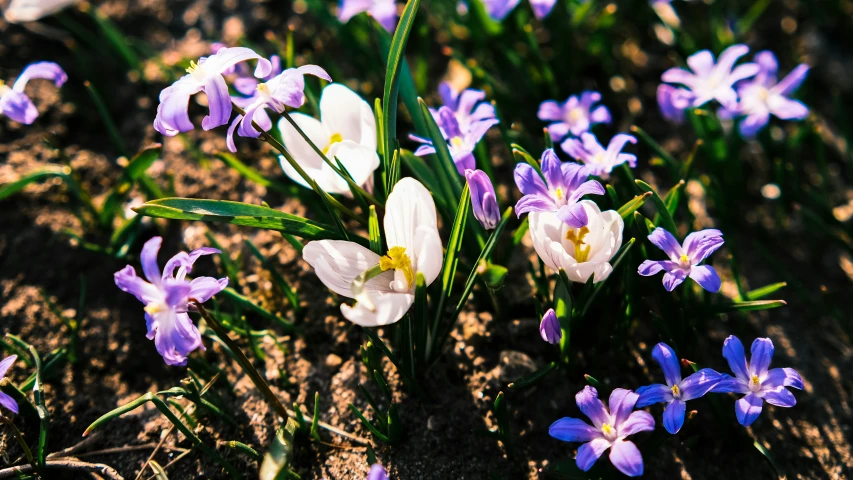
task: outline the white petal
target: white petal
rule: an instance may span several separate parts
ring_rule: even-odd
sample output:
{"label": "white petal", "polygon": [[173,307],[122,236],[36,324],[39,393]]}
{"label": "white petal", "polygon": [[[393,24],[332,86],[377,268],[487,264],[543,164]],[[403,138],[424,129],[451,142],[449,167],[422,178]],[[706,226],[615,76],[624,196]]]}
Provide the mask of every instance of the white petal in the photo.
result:
{"label": "white petal", "polygon": [[[277,123],[282,136],[283,144],[300,166],[318,169],[324,163],[322,159],[291,124],[283,118]],[[321,122],[307,115],[297,113],[289,114],[293,120],[315,145],[322,150],[328,146],[331,133],[325,128]]]}
{"label": "white petal", "polygon": [[438,230],[432,226],[422,225],[416,229],[414,256],[415,268],[416,272],[421,272],[424,276],[426,285],[430,285],[438,276],[441,271],[443,263],[443,249],[441,240]]}
{"label": "white petal", "polygon": [[612,267],[609,263],[605,262],[590,261],[581,263],[574,263],[572,259],[561,266],[566,273],[568,278],[573,282],[586,283],[590,277],[594,275],[594,283],[600,282],[606,279],[612,271]]}
{"label": "white petal", "polygon": [[319,105],[321,120],[324,125],[331,134],[339,134],[345,140],[350,140],[376,150],[376,132],[375,119],[370,105],[352,90],[341,84],[333,83],[324,88]]}
{"label": "white petal", "polygon": [[77,2],[79,0],[12,0],[8,5],[4,13],[6,20],[12,23],[27,22],[34,21],[58,11]]}
{"label": "white petal", "polygon": [[[351,284],[355,277],[379,263],[379,256],[368,249],[353,242],[334,240],[310,241],[303,250],[303,259],[313,267],[318,278],[331,290],[338,294],[352,299]],[[389,285],[393,278],[393,272],[387,271],[368,281],[365,285],[366,290],[379,293],[391,292]]]}
{"label": "white petal", "polygon": [[387,325],[397,322],[404,316],[411,306],[414,301],[414,295],[410,294],[374,292],[370,292],[370,296],[374,304],[375,311],[371,311],[364,307],[359,302],[351,307],[345,304],[341,304],[341,311],[344,317],[356,324],[367,327],[373,327]]}
{"label": "white petal", "polygon": [[558,218],[554,212],[532,212],[528,214],[530,229],[530,233],[534,248],[539,256],[548,267],[555,271],[559,270],[561,264],[571,261],[571,258],[563,259],[568,256],[560,241],[565,237],[565,232],[568,227]]}
{"label": "white petal", "polygon": [[[330,147],[328,153],[329,158],[332,162],[336,158],[343,164],[347,171],[358,186],[364,186],[372,176],[374,171],[379,167],[380,160],[375,148],[364,146],[350,140],[345,140],[342,142],[337,142]],[[335,174],[345,191],[349,192],[348,184],[343,178]]]}
{"label": "white petal", "polygon": [[389,249],[396,246],[404,247],[411,256],[416,250],[417,245],[415,241],[416,230],[422,226],[437,228],[436,210],[433,198],[425,187],[415,179],[408,177],[398,181],[387,199],[384,223],[387,245]]}

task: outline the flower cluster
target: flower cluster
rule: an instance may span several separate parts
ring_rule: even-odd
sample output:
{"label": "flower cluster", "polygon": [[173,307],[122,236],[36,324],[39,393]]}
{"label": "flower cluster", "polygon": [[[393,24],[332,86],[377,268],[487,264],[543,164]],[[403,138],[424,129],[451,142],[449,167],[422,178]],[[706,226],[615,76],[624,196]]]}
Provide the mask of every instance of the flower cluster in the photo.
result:
{"label": "flower cluster", "polygon": [[32,101],[25,92],[25,87],[30,80],[37,79],[44,79],[52,81],[57,87],[61,87],[67,80],[67,75],[60,66],[52,62],[39,62],[27,65],[10,88],[0,79],[0,112],[12,120],[27,125],[32,124],[38,116],[38,111]]}
{"label": "flower cluster", "polygon": [[749,47],[740,44],[726,48],[717,60],[709,50],[700,51],[688,57],[687,62],[690,69],[672,68],[662,74],[663,83],[658,87],[657,96],[660,109],[664,117],[676,123],[683,121],[686,109],[700,107],[714,100],[721,106],[719,113],[721,118],[743,117],[738,128],[744,137],[752,137],[768,124],[771,115],[784,120],[803,120],[808,114],[808,108],[800,102],[789,98],[805,79],[810,68],[806,65],[799,65],[781,81],[777,81],[778,63],[774,53],[767,51],[757,53],[752,62],[735,66],[738,60],[749,53]]}
{"label": "flower cluster", "polygon": [[599,399],[595,388],[587,386],[576,395],[576,402],[582,413],[592,420],[592,426],[577,418],[565,417],[553,423],[548,431],[551,436],[562,441],[583,443],[577,452],[576,461],[578,468],[586,472],[606,450],[611,449],[609,457],[612,464],[626,476],[638,476],[643,474],[643,459],[635,444],[625,438],[633,434],[654,429],[655,421],[648,412],[632,410],[658,403],[666,403],[663,415],[664,430],[675,435],[684,425],[687,402],[701,397],[710,392],[725,393],[732,392],[746,395],[735,403],[736,420],[743,426],[750,426],[761,412],[763,401],[782,407],[793,407],[796,403],[795,397],[784,387],[804,388],[803,380],[795,370],[788,368],[768,369],[773,353],[773,344],[769,338],[758,338],[753,342],[751,362],[747,362],[742,344],[736,336],[729,336],[724,343],[723,354],[736,377],[726,375],[709,368],[699,370],[682,379],[680,363],[673,349],[664,343],[659,343],[652,349],[652,357],[662,368],[666,383],[644,386],[634,391],[618,388],[613,390],[609,400],[609,410]]}

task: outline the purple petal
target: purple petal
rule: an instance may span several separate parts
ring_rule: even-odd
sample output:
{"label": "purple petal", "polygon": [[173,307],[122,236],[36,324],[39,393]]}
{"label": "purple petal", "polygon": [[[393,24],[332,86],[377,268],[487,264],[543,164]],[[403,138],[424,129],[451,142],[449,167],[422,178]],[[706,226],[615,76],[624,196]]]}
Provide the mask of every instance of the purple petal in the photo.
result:
{"label": "purple petal", "polygon": [[556,3],[556,0],[530,0],[531,6],[533,10],[535,16],[538,20],[542,20],[548,16],[551,12]]}
{"label": "purple petal", "polygon": [[744,348],[738,337],[731,335],[724,342],[723,351],[723,356],[727,361],[731,370],[737,377],[743,381],[749,381],[750,376]]}
{"label": "purple petal", "polygon": [[687,276],[687,272],[682,269],[674,269],[664,274],[663,279],[663,284],[666,290],[670,292],[674,290],[677,286],[681,284]]}
{"label": "purple petal", "polygon": [[[541,321],[539,329],[541,338],[545,341],[551,344],[558,344],[561,340],[562,336],[562,332],[559,321],[553,308],[545,313]],[[588,440],[580,440],[584,442]]]}
{"label": "purple petal", "polygon": [[204,349],[199,332],[186,313],[178,313],[168,311],[159,313],[154,316],[156,321],[155,346],[167,365],[178,366],[186,365],[188,355],[193,351],[200,348]]}
{"label": "purple petal", "polygon": [[465,176],[469,186],[473,212],[476,219],[480,222],[482,226],[488,230],[495,228],[500,220],[500,214],[493,184],[486,173],[480,170],[465,170]]}
{"label": "purple petal", "polygon": [[251,49],[244,47],[228,47],[220,49],[213,55],[207,58],[203,65],[205,71],[209,76],[214,77],[221,76],[222,72],[226,71],[236,64],[253,59],[257,59],[258,63],[254,73],[255,77],[262,78],[268,76],[272,70],[272,66],[269,60],[263,58]]}
{"label": "purple petal", "polygon": [[17,359],[17,355],[11,355],[0,361],[0,380],[5,377],[8,371]]}
{"label": "purple petal", "polygon": [[784,387],[780,386],[772,389],[762,391],[763,395],[763,399],[772,405],[780,407],[790,408],[796,405],[796,399],[794,395]]}
{"label": "purple petal", "polygon": [[677,264],[671,261],[658,261],[646,260],[638,267],[638,274],[642,276],[651,276],[663,271],[668,271],[677,268]]}
{"label": "purple petal", "polygon": [[0,106],[2,106],[2,113],[12,120],[27,125],[32,124],[38,116],[38,110],[27,95],[23,92],[9,91],[0,100]]}
{"label": "purple petal", "polygon": [[663,413],[662,417],[664,428],[671,434],[676,434],[681,428],[683,426],[686,408],[686,403],[676,399],[667,405]]}
{"label": "purple petal", "polygon": [[372,3],[372,0],[342,0],[339,5],[338,18],[341,22],[346,23],[354,16],[360,13],[365,12],[369,9]]}
{"label": "purple petal", "polygon": [[139,301],[146,305],[159,296],[158,288],[137,276],[133,267],[128,264],[125,268],[115,273],[114,278],[115,283],[119,289],[125,292],[130,293],[136,297]]}
{"label": "purple petal", "polygon": [[739,423],[746,427],[750,426],[758,417],[762,410],[763,400],[753,393],[750,393],[737,401],[735,406],[736,416]]}
{"label": "purple petal", "polygon": [[473,148],[483,137],[492,126],[499,124],[498,119],[486,119],[474,123],[469,126],[469,131],[464,136],[465,143],[469,145]]}
{"label": "purple petal", "polygon": [[144,245],[140,254],[140,262],[145,276],[151,284],[157,285],[161,285],[161,275],[157,260],[157,255],[160,249],[162,242],[162,237],[156,236],[148,240]]}
{"label": "purple petal", "polygon": [[243,95],[250,97],[253,96],[260,82],[256,78],[252,77],[238,77],[231,83],[237,91]]}
{"label": "purple petal", "polygon": [[684,245],[684,251],[688,256],[692,264],[698,264],[722,246],[724,242],[722,232],[716,229],[707,229],[691,233],[685,238]]}
{"label": "purple petal", "polygon": [[549,435],[556,439],[567,442],[588,442],[602,436],[601,432],[579,419],[569,417],[565,417],[554,422],[549,428]]}
{"label": "purple petal", "polygon": [[563,111],[558,102],[552,100],[541,102],[537,114],[538,118],[543,121],[559,121],[563,120]]}
{"label": "purple petal", "polygon": [[762,378],[766,375],[774,353],[774,347],[772,341],[768,338],[756,338],[751,347],[751,355],[749,365],[749,370],[752,375],[757,375]]}
{"label": "purple petal", "polygon": [[776,96],[771,98],[768,105],[772,114],[783,120],[801,120],[807,117],[809,113],[808,107],[798,101],[785,98],[780,96]]}
{"label": "purple petal", "polygon": [[634,408],[639,395],[632,391],[626,389],[618,388],[613,390],[609,398],[609,409],[613,419],[614,426],[619,427],[628,417]]}
{"label": "purple petal", "polygon": [[615,158],[618,154],[624,148],[627,143],[636,144],[638,140],[634,136],[626,134],[618,134],[613,137],[608,145],[606,154],[608,157]]}
{"label": "purple petal", "polygon": [[752,138],[763,128],[768,124],[770,117],[770,111],[761,111],[759,112],[748,115],[742,119],[739,125],[739,131],[744,138]]}
{"label": "purple petal", "polygon": [[621,472],[627,476],[633,477],[642,475],[644,467],[642,456],[639,450],[633,442],[625,440],[618,440],[613,443],[609,457],[612,464]]}
{"label": "purple petal", "polygon": [[458,97],[458,104],[456,108],[450,108],[459,113],[467,116],[473,111],[476,104],[484,100],[486,95],[484,91],[473,89],[465,89]]}
{"label": "purple petal", "polygon": [[759,72],[754,80],[764,86],[768,86],[769,81],[775,81],[778,69],[778,61],[773,53],[765,50],[757,53],[752,61],[759,66]]}
{"label": "purple petal", "polygon": [[668,402],[672,399],[672,393],[671,389],[668,385],[660,384],[651,384],[653,385],[644,386],[637,389],[636,392],[639,396],[635,408],[641,408],[657,403]]}
{"label": "purple petal", "polygon": [[718,71],[730,72],[739,58],[745,55],[749,52],[749,47],[742,44],[736,44],[727,48],[720,54],[715,67]]}
{"label": "purple petal", "polygon": [[549,188],[552,190],[559,188],[565,189],[561,168],[561,162],[557,156],[553,149],[548,149],[543,152],[541,159],[541,168],[543,176]]}
{"label": "purple petal", "polygon": [[672,348],[666,344],[661,342],[654,346],[652,352],[652,358],[662,367],[667,384],[671,386],[680,384],[682,377],[681,377],[679,360],[676,354]]}
{"label": "purple petal", "polygon": [[[800,374],[791,368],[775,368],[769,370],[766,377],[762,383],[762,386],[769,388],[773,388],[781,386],[788,386],[802,390],[804,389],[804,383]],[[2,373],[0,373],[0,377],[2,377]]]}
{"label": "purple petal", "polygon": [[685,114],[685,110],[689,105],[689,96],[684,94],[685,90],[666,84],[661,84],[657,90],[657,102],[662,115],[667,120],[679,124],[684,121]]}
{"label": "purple petal", "polygon": [[226,278],[216,279],[212,277],[199,277],[192,280],[190,283],[191,288],[187,295],[190,298],[202,303],[206,302],[208,300],[214,295],[225,289],[228,285],[229,281],[227,277]]}
{"label": "purple petal", "polygon": [[679,387],[681,392],[682,401],[687,401],[701,397],[716,387],[723,378],[721,374],[710,368],[704,368],[690,375],[679,383]]}
{"label": "purple petal", "polygon": [[380,1],[374,1],[369,10],[370,15],[387,31],[392,34],[395,30],[397,25],[397,17],[396,2],[393,0],[382,0]]}
{"label": "purple petal", "polygon": [[452,110],[455,111],[459,110],[457,101],[459,94],[453,88],[449,82],[444,81],[440,83],[437,90],[444,106],[446,106]]}
{"label": "purple petal", "polygon": [[597,124],[602,123],[607,124],[611,123],[612,119],[611,115],[609,111],[606,107],[602,105],[596,108],[591,112],[589,117],[591,122]]}
{"label": "purple petal", "polygon": [[182,83],[180,80],[173,85],[163,90],[160,95],[160,101],[154,123],[154,128],[163,135],[168,136],[174,136],[179,133],[193,130],[193,125],[189,118],[188,109],[189,97],[198,92],[201,88],[188,81]]}
{"label": "purple petal", "polygon": [[627,436],[646,431],[653,431],[655,423],[654,418],[648,412],[642,411],[634,411],[629,416],[619,427],[618,432],[619,436]]}
{"label": "purple petal", "polygon": [[431,145],[421,145],[414,153],[415,156],[422,156],[430,154],[435,154],[436,152],[435,147]]}
{"label": "purple petal", "polygon": [[523,195],[536,195],[550,198],[550,194],[547,187],[537,171],[530,165],[526,163],[518,163],[514,170],[514,179],[517,186]]}
{"label": "purple petal", "polygon": [[332,80],[331,76],[327,73],[325,69],[317,65],[309,64],[296,68],[296,72],[302,75],[311,75],[322,79],[330,83]]}
{"label": "purple petal", "polygon": [[663,82],[679,84],[690,86],[694,83],[695,77],[691,72],[680,68],[672,68],[662,73],[661,79]]}
{"label": "purple petal", "polygon": [[233,138],[235,129],[243,118],[243,115],[237,115],[232,122],[229,127],[226,134],[226,145],[229,151],[233,153],[237,151],[236,145]]}
{"label": "purple petal", "polygon": [[389,480],[386,470],[379,464],[373,464],[371,467],[366,480]]}
{"label": "purple petal", "polygon": [[758,65],[751,63],[748,63],[737,66],[731,73],[727,79],[728,84],[733,84],[737,82],[754,76],[760,71],[760,67]]}
{"label": "purple petal", "polygon": [[726,374],[721,374],[720,381],[711,390],[711,392],[718,393],[743,393],[745,394],[750,392],[749,388],[746,382],[738,378],[730,376]]}
{"label": "purple petal", "polygon": [[573,203],[573,204],[560,207],[556,212],[556,216],[563,222],[572,228],[580,228],[584,227],[590,222],[586,211],[582,203]]}
{"label": "purple petal", "polygon": [[165,302],[169,307],[174,308],[178,311],[185,311],[187,307],[187,301],[188,295],[191,290],[191,286],[189,282],[181,280],[170,279],[166,279],[163,284],[163,288],[165,293]]}
{"label": "purple petal", "polygon": [[683,250],[673,235],[665,229],[658,227],[648,236],[649,241],[667,254],[670,259],[674,260],[679,258]]}
{"label": "purple petal", "polygon": [[44,61],[28,65],[20,74],[13,85],[12,90],[19,92],[23,92],[28,81],[32,79],[46,79],[54,82],[57,87],[61,87],[66,82],[68,77],[62,68],[57,63]]}
{"label": "purple petal", "polygon": [[611,445],[609,441],[603,438],[596,438],[582,445],[578,450],[576,458],[576,463],[579,469],[583,471],[588,471],[598,459]]}
{"label": "purple petal", "polygon": [[[561,122],[557,122],[549,125],[546,128],[550,137],[553,142],[557,142],[566,137],[570,131],[570,127],[567,123]],[[564,144],[560,146],[566,151]]]}
{"label": "purple petal", "polygon": [[16,414],[19,412],[18,406],[16,401],[11,397],[5,393],[0,392],[0,406]]}
{"label": "purple petal", "polygon": [[597,180],[588,180],[575,189],[568,198],[567,201],[571,203],[579,201],[583,196],[588,194],[599,195],[603,195],[605,192],[604,187]]}
{"label": "purple petal", "polygon": [[451,139],[463,136],[458,122],[453,111],[447,107],[442,106],[438,111],[437,123],[445,134],[447,139]]}
{"label": "purple petal", "polygon": [[203,118],[202,124],[203,130],[210,130],[219,126],[227,124],[231,116],[232,106],[231,100],[225,80],[221,75],[212,75],[207,77],[204,86],[204,90],[208,98],[209,114]]}
{"label": "purple petal", "polygon": [[605,423],[609,423],[610,416],[607,411],[602,401],[598,397],[598,393],[596,389],[587,385],[584,389],[576,394],[576,402],[581,411],[589,418],[591,419],[596,428],[600,428]]}
{"label": "purple petal", "polygon": [[553,200],[549,197],[545,197],[538,195],[525,195],[516,203],[515,210],[518,217],[525,213],[533,212],[554,211],[557,207]]}
{"label": "purple petal", "polygon": [[698,266],[694,266],[691,268],[689,276],[704,289],[712,293],[718,293],[721,287],[721,280],[716,271],[712,266],[706,265],[702,265]]}
{"label": "purple petal", "polygon": [[809,71],[809,65],[801,64],[795,68],[773,88],[774,93],[777,93],[784,96],[788,96],[798,89],[806,78]]}
{"label": "purple petal", "polygon": [[452,159],[456,167],[459,174],[464,176],[465,172],[469,170],[473,170],[476,166],[476,159],[470,151],[465,153],[452,155]]}

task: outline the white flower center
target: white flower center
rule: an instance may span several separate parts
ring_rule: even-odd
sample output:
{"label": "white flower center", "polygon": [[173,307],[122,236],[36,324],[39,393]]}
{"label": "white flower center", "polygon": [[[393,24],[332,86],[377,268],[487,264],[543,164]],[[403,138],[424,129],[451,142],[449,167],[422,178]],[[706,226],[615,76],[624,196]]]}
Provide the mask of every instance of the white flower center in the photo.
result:
{"label": "white flower center", "polygon": [[578,107],[571,109],[568,113],[566,117],[568,123],[576,123],[584,117],[584,113],[582,109]]}
{"label": "white flower center", "polygon": [[601,428],[601,431],[606,439],[612,442],[618,438],[618,433],[614,427],[608,423],[604,423]]}
{"label": "white flower center", "polygon": [[452,138],[449,141],[451,148],[459,149],[463,147],[464,143],[464,139],[461,137],[457,136]]}
{"label": "white flower center", "polygon": [[190,66],[186,70],[187,73],[191,75],[193,79],[201,83],[205,81],[207,74],[201,65],[195,61],[191,61]]}
{"label": "white flower center", "polygon": [[672,385],[671,390],[672,394],[675,399],[680,399],[682,394],[680,389],[678,385]]}
{"label": "white flower center", "polygon": [[678,259],[679,266],[682,268],[690,268],[692,265],[689,258],[687,254],[683,253],[682,253]]}
{"label": "white flower center", "polygon": [[0,80],[0,97],[2,97],[6,95],[12,89],[2,80]]}
{"label": "white flower center", "polygon": [[752,375],[752,376],[749,383],[749,388],[751,392],[756,393],[760,391],[761,389],[762,384],[760,379],[758,375]]}

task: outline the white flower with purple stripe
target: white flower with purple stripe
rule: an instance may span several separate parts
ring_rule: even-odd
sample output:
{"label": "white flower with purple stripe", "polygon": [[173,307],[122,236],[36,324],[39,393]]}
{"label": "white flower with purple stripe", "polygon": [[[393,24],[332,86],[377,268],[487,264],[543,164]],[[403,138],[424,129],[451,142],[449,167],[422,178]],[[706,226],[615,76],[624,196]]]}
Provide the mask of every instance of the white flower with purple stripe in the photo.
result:
{"label": "white flower with purple stripe", "polygon": [[[1,391],[0,392],[0,406],[16,414],[19,412],[17,402],[12,397]],[[12,355],[0,361],[0,381],[2,381],[8,371],[17,359],[17,355]]]}
{"label": "white flower with purple stripe", "polygon": [[524,196],[517,203],[515,208],[518,216],[530,212],[556,212],[557,217],[571,227],[578,228],[584,227],[588,221],[586,212],[578,203],[585,194],[604,195],[604,187],[596,180],[587,180],[589,173],[584,166],[576,163],[560,161],[553,149],[546,149],[541,158],[542,176],[531,166],[526,163],[519,163],[514,170],[515,183]]}
{"label": "white flower with purple stripe", "polygon": [[28,125],[33,123],[38,116],[38,111],[32,101],[25,93],[25,88],[28,82],[33,79],[46,79],[54,82],[57,87],[62,86],[67,80],[67,76],[60,66],[52,62],[38,62],[29,65],[24,69],[11,87],[0,79],[0,112],[9,118],[17,122]]}
{"label": "white flower with purple stripe", "polygon": [[689,107],[699,107],[712,100],[716,100],[725,107],[734,107],[737,102],[737,94],[733,86],[737,82],[753,76],[758,72],[759,66],[753,63],[746,63],[735,67],[735,62],[750,51],[746,45],[737,44],[727,48],[716,61],[713,54],[708,50],[703,50],[690,56],[687,60],[690,70],[679,68],[672,68],[662,74],[662,81],[667,83],[683,85],[689,93],[690,98]]}
{"label": "white flower with purple stripe", "polygon": [[594,134],[590,133],[582,133],[580,139],[572,138],[566,139],[561,145],[562,150],[584,164],[589,174],[598,176],[604,179],[608,178],[614,167],[627,162],[631,168],[636,167],[637,158],[634,154],[621,153],[627,143],[636,144],[637,140],[634,136],[623,134],[618,134],[611,139],[606,149],[599,143]]}
{"label": "white flower with purple stripe", "polygon": [[732,335],[724,341],[723,354],[735,376],[722,375],[722,379],[712,391],[722,393],[740,393],[745,395],[735,403],[736,420],[743,426],[750,426],[761,413],[764,401],[775,406],[790,408],[796,405],[796,397],[785,387],[792,387],[800,390],[804,389],[804,383],[798,372],[791,368],[769,368],[774,352],[774,346],[769,338],[756,338],[751,347],[751,359],[747,361],[743,345],[737,337]]}
{"label": "white flower with purple stripe", "polygon": [[561,103],[551,100],[541,103],[537,115],[540,120],[553,122],[546,127],[553,142],[558,142],[570,133],[575,136],[580,136],[583,132],[588,132],[593,125],[602,123],[609,124],[612,120],[609,110],[603,105],[595,106],[601,99],[600,93],[593,91],[583,91],[580,96],[574,95],[570,96],[565,102]]}
{"label": "white flower with purple stripe", "polygon": [[679,361],[673,349],[665,343],[659,343],[652,349],[652,358],[659,364],[663,371],[666,384],[654,384],[639,388],[636,392],[639,396],[636,407],[641,408],[657,403],[666,403],[663,418],[664,427],[670,434],[676,434],[683,426],[686,409],[686,402],[703,396],[714,388],[722,378],[721,374],[709,368],[702,369],[682,379]]}
{"label": "white flower with purple stripe", "polygon": [[671,291],[689,277],[706,290],[713,293],[719,292],[721,285],[721,280],[714,268],[708,265],[699,264],[724,244],[721,231],[714,229],[707,229],[689,234],[685,239],[683,246],[679,244],[673,235],[665,229],[658,227],[648,237],[650,242],[665,252],[670,260],[658,261],[646,260],[637,268],[640,276],[652,276],[664,270],[663,284],[667,291]]}
{"label": "white flower with purple stripe", "polygon": [[194,127],[189,118],[188,103],[191,96],[201,92],[206,93],[210,114],[204,117],[202,124],[203,130],[209,130],[228,123],[232,110],[232,102],[223,73],[233,71],[232,67],[239,63],[254,59],[259,61],[253,75],[259,78],[267,77],[272,71],[271,63],[250,49],[243,47],[225,47],[208,57],[201,57],[198,62],[192,62],[187,70],[187,74],[161,92],[154,127],[161,135],[172,136],[192,130]]}
{"label": "white flower with purple stripe", "polygon": [[799,65],[780,81],[777,80],[778,63],[774,54],[768,51],[763,51],[755,55],[754,62],[760,67],[757,74],[751,81],[739,83],[738,90],[740,100],[736,107],[727,112],[720,113],[725,116],[743,115],[747,116],[739,123],[739,130],[744,137],[752,137],[768,124],[771,115],[783,120],[802,120],[808,116],[809,110],[802,102],[788,98],[805,80],[809,70],[808,66],[804,64]]}
{"label": "white flower with purple stripe", "polygon": [[582,413],[592,420],[593,425],[589,425],[581,419],[566,417],[556,421],[549,427],[549,434],[554,438],[568,442],[584,442],[577,451],[576,464],[583,471],[588,471],[605,451],[610,449],[609,459],[614,466],[625,475],[633,477],[642,475],[644,468],[641,452],[635,444],[626,438],[637,433],[654,429],[654,418],[646,411],[633,411],[639,395],[629,390],[618,388],[613,390],[609,399],[609,411],[598,397],[597,389],[587,386],[576,395],[576,402]]}
{"label": "white flower with purple stripe", "polygon": [[156,258],[162,243],[162,237],[153,237],[145,243],[141,251],[140,260],[145,277],[148,282],[137,276],[134,268],[129,265],[114,274],[115,283],[121,290],[132,294],[144,304],[148,339],[154,340],[156,348],[168,365],[182,366],[186,364],[188,354],[197,349],[205,350],[200,333],[186,312],[193,309],[191,302],[205,302],[228,286],[228,278],[198,277],[189,282],[185,276],[190,272],[194,263],[200,256],[221,253],[218,249],[210,248],[200,248],[189,253],[180,252],[167,261],[161,274]]}

